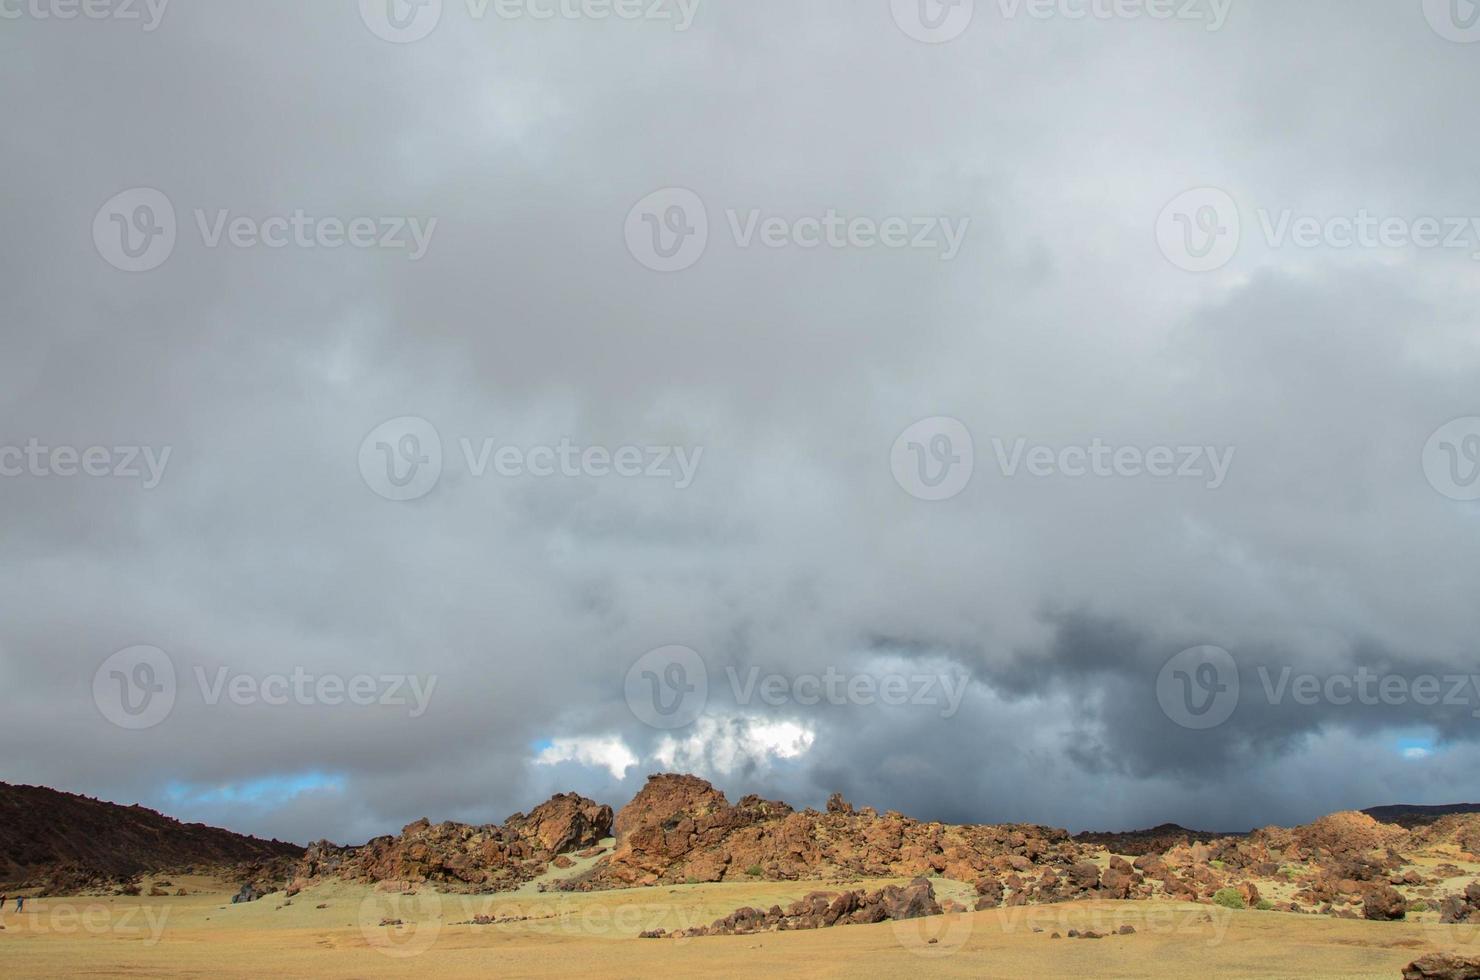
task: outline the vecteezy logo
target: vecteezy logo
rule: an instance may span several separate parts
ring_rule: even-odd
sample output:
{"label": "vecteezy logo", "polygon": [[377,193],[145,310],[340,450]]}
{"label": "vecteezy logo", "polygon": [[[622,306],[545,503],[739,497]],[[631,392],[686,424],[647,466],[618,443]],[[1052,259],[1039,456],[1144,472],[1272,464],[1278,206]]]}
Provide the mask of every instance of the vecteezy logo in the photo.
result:
{"label": "vecteezy logo", "polygon": [[1434,31],[1446,40],[1461,43],[1471,43],[1480,41],[1480,4],[1472,0],[1423,0],[1425,15]]}
{"label": "vecteezy logo", "polygon": [[166,261],[174,250],[177,234],[177,225],[174,207],[168,197],[158,190],[140,187],[123,191],[108,200],[96,213],[92,230],[95,247],[104,260],[114,267],[127,272],[142,272],[155,269]]}
{"label": "vecteezy logo", "polygon": [[395,958],[409,958],[425,952],[434,944],[441,930],[442,898],[429,887],[424,885],[414,893],[396,894],[372,891],[361,901],[358,911],[358,923],[362,934],[370,946],[383,955]]}
{"label": "vecteezy logo", "polygon": [[625,677],[625,696],[630,709],[638,720],[653,728],[668,730],[686,727],[697,719],[707,704],[708,692],[708,678],[706,665],[698,653],[690,648],[676,645],[651,650],[631,665]]}
{"label": "vecteezy logo", "polygon": [[625,223],[625,236],[629,252],[645,267],[660,272],[674,272],[689,268],[699,261],[706,249],[709,233],[709,223],[707,210],[701,198],[695,192],[682,188],[666,188],[647,195],[630,210]]}
{"label": "vecteezy logo", "polygon": [[1466,417],[1454,420],[1442,426],[1429,438],[1423,453],[1423,465],[1426,477],[1435,490],[1452,500],[1469,501],[1480,499],[1480,417]]}
{"label": "vecteezy logo", "polygon": [[442,444],[438,432],[427,420],[416,417],[402,417],[385,422],[367,435],[362,442],[359,453],[359,466],[362,477],[371,490],[388,500],[403,501],[418,499],[431,492],[440,480],[443,464]]}
{"label": "vecteezy logo", "polygon": [[426,38],[438,25],[442,16],[443,0],[360,0],[360,11],[362,19],[371,32],[381,39],[395,43],[410,43]]}
{"label": "vecteezy logo", "polygon": [[891,8],[896,25],[908,36],[923,43],[943,43],[953,40],[963,34],[972,22],[974,15],[975,0],[890,0]]}
{"label": "vecteezy logo", "polygon": [[890,462],[895,480],[907,492],[920,500],[943,501],[959,495],[969,483],[974,470],[974,443],[965,425],[955,418],[935,417],[917,422],[904,431],[895,442],[891,451]]}
{"label": "vecteezy logo", "polygon": [[1192,272],[1207,272],[1221,268],[1229,263],[1238,251],[1241,239],[1241,218],[1237,204],[1228,193],[1218,188],[1206,187],[1186,191],[1167,204],[1158,218],[1156,232],[1159,246],[1164,256],[1177,267]]}
{"label": "vecteezy logo", "polygon": [[1182,651],[1171,658],[1158,674],[1156,690],[1157,697],[1163,711],[1169,719],[1184,728],[1202,730],[1219,726],[1231,716],[1239,701],[1240,683],[1236,664],[1229,651],[1213,646],[1199,646]]}
{"label": "vecteezy logo", "polygon": [[173,661],[164,651],[152,646],[134,646],[114,653],[104,661],[95,673],[92,688],[95,705],[104,718],[118,727],[131,730],[141,730],[154,727],[166,719],[173,709],[177,691],[177,680]]}

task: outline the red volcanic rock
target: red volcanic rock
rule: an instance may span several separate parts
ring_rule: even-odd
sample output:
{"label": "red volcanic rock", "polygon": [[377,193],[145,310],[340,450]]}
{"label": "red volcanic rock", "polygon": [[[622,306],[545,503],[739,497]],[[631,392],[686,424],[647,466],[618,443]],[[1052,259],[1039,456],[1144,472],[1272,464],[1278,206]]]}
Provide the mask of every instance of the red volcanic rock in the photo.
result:
{"label": "red volcanic rock", "polygon": [[619,845],[578,886],[598,888],[691,881],[792,880],[840,875],[878,877],[941,874],[960,881],[973,881],[1004,868],[998,859],[1013,861],[1008,867],[1070,866],[1082,854],[1062,830],[1023,826],[950,826],[913,820],[892,812],[879,816],[869,808],[856,810],[834,796],[830,812],[796,811],[784,803],[748,796],[732,807],[711,784],[692,776],[654,775],[634,800],[615,817]]}
{"label": "red volcanic rock", "polygon": [[306,879],[331,875],[367,881],[436,882],[454,890],[495,891],[513,888],[544,873],[550,862],[563,852],[591,846],[611,834],[612,809],[574,794],[559,794],[527,814],[514,814],[502,825],[477,826],[452,822],[433,824],[423,818],[405,826],[399,836],[379,837],[358,848],[342,848],[323,841],[310,846],[297,872]]}
{"label": "red volcanic rock", "polygon": [[554,854],[560,854],[572,849],[592,847],[611,834],[614,813],[610,807],[573,794],[558,794],[536,808],[526,817],[522,814],[515,814],[506,821],[504,826],[520,836],[538,842],[542,850]]}
{"label": "red volcanic rock", "polygon": [[942,908],[936,901],[930,879],[920,877],[903,886],[890,885],[876,891],[812,892],[783,911],[778,905],[767,911],[749,907],[741,908],[709,925],[668,933],[661,930],[643,933],[642,938],[742,935],[765,931],[818,929],[842,925],[864,924],[942,914]]}
{"label": "red volcanic rock", "polygon": [[1382,823],[1363,813],[1348,811],[1328,815],[1304,826],[1290,829],[1264,828],[1251,835],[1251,841],[1279,850],[1293,857],[1363,858],[1376,852],[1407,845],[1410,840],[1409,833],[1400,826]]}
{"label": "red volcanic rock", "polygon": [[1446,952],[1429,954],[1409,964],[1402,972],[1403,980],[1480,980],[1480,957],[1468,957]]}
{"label": "red volcanic rock", "polygon": [[1371,886],[1365,891],[1363,898],[1363,909],[1365,917],[1370,920],[1382,920],[1387,921],[1404,919],[1407,911],[1407,902],[1397,890],[1390,885],[1378,883]]}
{"label": "red volcanic rock", "polygon": [[893,920],[905,920],[929,915],[940,914],[941,910],[934,898],[933,887],[928,879],[919,876],[906,886],[890,885],[879,891],[879,900],[884,909],[886,918]]}
{"label": "red volcanic rock", "polygon": [[707,782],[694,776],[673,774],[651,775],[647,783],[634,799],[617,814],[613,826],[619,846],[635,831],[644,827],[661,826],[675,818],[700,819],[711,814],[730,809],[725,796]]}
{"label": "red volcanic rock", "polygon": [[1119,858],[1113,858],[1110,866],[1101,874],[1100,887],[1103,897],[1114,899],[1127,899],[1131,897],[1142,880],[1126,862]]}
{"label": "red volcanic rock", "polygon": [[997,878],[988,877],[978,880],[975,884],[975,891],[979,897],[975,905],[976,910],[980,910],[997,907],[1002,903],[1005,891],[1003,882]]}

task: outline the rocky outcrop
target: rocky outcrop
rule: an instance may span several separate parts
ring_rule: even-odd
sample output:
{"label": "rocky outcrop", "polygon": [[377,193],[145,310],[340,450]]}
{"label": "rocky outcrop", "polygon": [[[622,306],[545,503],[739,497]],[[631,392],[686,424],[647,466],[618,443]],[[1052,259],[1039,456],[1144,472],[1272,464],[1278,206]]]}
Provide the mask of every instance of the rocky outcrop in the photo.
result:
{"label": "rocky outcrop", "polygon": [[505,821],[505,829],[522,838],[538,842],[542,850],[551,854],[562,854],[568,851],[592,847],[610,835],[613,827],[613,808],[572,794],[558,794],[532,811],[529,815],[516,814]]}
{"label": "rocky outcrop", "polygon": [[1471,860],[1480,861],[1480,813],[1446,814],[1413,828],[1411,832],[1409,847],[1414,848],[1454,845],[1468,854]]}
{"label": "rocky outcrop", "polygon": [[589,848],[610,835],[613,817],[611,808],[574,794],[559,794],[527,814],[515,814],[502,825],[471,825],[453,822],[434,824],[424,818],[404,827],[399,835],[379,837],[359,847],[341,847],[325,841],[310,845],[296,872],[303,879],[333,876],[366,881],[434,882],[453,890],[496,891],[511,889],[544,873],[553,859],[566,852]]}
{"label": "rocky outcrop", "polygon": [[642,938],[687,937],[748,934],[767,931],[805,930],[856,924],[869,924],[889,920],[903,920],[941,914],[942,908],[936,901],[932,884],[927,878],[919,876],[906,885],[891,885],[872,892],[860,890],[837,892],[815,891],[784,909],[773,905],[769,911],[749,907],[739,909],[710,925],[672,932],[657,930],[641,934]]}
{"label": "rocky outcrop", "polygon": [[880,816],[868,808],[856,810],[836,796],[826,813],[793,810],[788,804],[748,795],[733,806],[710,783],[692,776],[656,774],[616,817],[617,849],[581,879],[567,883],[567,887],[585,889],[673,883],[756,879],[795,880],[828,877],[909,877],[933,874],[970,882],[991,874],[1057,867],[1067,870],[1083,856],[1064,830],[1031,826],[955,826],[917,821],[892,812]]}
{"label": "rocky outcrop", "polygon": [[1401,848],[1409,843],[1409,833],[1399,826],[1381,823],[1364,813],[1348,811],[1328,815],[1306,825],[1290,829],[1268,828],[1254,832],[1250,837],[1254,842],[1276,847],[1295,859],[1308,857],[1361,858],[1374,852]]}

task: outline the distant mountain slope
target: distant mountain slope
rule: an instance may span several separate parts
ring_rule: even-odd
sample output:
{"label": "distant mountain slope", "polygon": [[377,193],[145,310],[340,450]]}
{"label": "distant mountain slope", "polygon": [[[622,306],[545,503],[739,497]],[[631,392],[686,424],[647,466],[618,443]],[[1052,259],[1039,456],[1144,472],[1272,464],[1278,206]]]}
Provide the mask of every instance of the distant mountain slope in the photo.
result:
{"label": "distant mountain slope", "polygon": [[138,805],[123,806],[41,787],[0,783],[0,882],[49,881],[74,887],[87,882],[121,881],[142,873],[195,867],[224,869],[301,857],[304,849],[291,843],[264,840],[198,824],[185,824]]}
{"label": "distant mountain slope", "polygon": [[1119,854],[1138,855],[1163,852],[1179,843],[1211,842],[1215,840],[1248,836],[1247,832],[1215,832],[1191,830],[1176,824],[1168,823],[1152,828],[1119,832],[1083,832],[1073,837],[1077,843],[1099,845]]}
{"label": "distant mountain slope", "polygon": [[1480,813],[1480,804],[1472,803],[1458,803],[1442,805],[1421,805],[1397,804],[1374,807],[1360,811],[1379,821],[1398,824],[1410,828],[1432,823],[1441,817],[1454,814]]}

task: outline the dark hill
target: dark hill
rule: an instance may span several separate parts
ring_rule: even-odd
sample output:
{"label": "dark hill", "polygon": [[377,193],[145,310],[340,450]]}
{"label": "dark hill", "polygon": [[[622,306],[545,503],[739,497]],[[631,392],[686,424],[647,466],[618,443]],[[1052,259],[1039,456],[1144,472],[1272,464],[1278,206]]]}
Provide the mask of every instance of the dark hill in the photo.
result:
{"label": "dark hill", "polygon": [[1163,852],[1180,843],[1210,842],[1224,838],[1248,836],[1246,832],[1234,833],[1199,831],[1170,823],[1147,829],[1119,832],[1083,832],[1073,837],[1077,843],[1104,846],[1115,854],[1138,855]]}
{"label": "dark hill", "polygon": [[288,842],[262,840],[199,824],[186,824],[138,805],[123,806],[41,787],[0,783],[0,883],[19,884],[26,882],[49,890],[101,887],[151,872],[197,870],[252,874],[253,868],[298,859],[304,849]]}
{"label": "dark hill", "polygon": [[1457,803],[1441,805],[1422,805],[1398,804],[1379,806],[1366,809],[1361,812],[1381,822],[1397,824],[1409,829],[1430,824],[1442,817],[1453,814],[1480,813],[1480,804],[1470,803]]}

